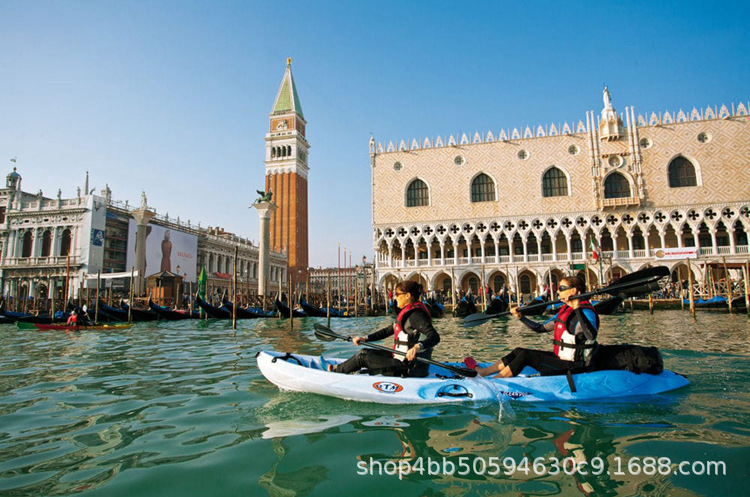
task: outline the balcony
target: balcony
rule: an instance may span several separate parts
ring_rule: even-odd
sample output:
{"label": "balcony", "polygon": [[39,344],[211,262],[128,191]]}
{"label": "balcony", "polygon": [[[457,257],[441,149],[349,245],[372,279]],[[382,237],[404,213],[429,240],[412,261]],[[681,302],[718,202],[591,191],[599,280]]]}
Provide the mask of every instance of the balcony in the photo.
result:
{"label": "balcony", "polygon": [[34,268],[65,267],[68,263],[68,259],[71,266],[75,265],[80,263],[77,257],[71,256],[69,259],[68,256],[51,256],[49,257],[35,257],[13,258],[7,258],[3,267],[10,268],[10,267],[19,268]]}
{"label": "balcony", "polygon": [[610,198],[602,199],[602,207],[615,207],[635,205],[640,205],[640,201],[638,197],[621,197],[619,198]]}

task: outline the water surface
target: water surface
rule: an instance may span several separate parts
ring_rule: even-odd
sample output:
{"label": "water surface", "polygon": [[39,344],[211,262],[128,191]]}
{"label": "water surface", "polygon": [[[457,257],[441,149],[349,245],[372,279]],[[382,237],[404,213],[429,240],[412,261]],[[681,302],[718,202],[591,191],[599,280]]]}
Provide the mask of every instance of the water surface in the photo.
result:
{"label": "water surface", "polygon": [[[738,495],[746,487],[750,464],[750,421],[748,369],[750,320],[744,315],[699,313],[697,322],[681,311],[638,312],[602,317],[601,342],[655,345],[662,348],[667,367],[688,376],[692,386],[676,392],[638,399],[576,403],[404,407],[359,403],[306,394],[281,392],[260,375],[253,356],[262,349],[348,357],[354,350],[350,344],[318,342],[312,332],[313,319],[296,319],[292,331],[287,320],[242,320],[234,333],[229,323],[217,321],[141,323],[124,332],[91,331],[75,333],[20,331],[7,324],[0,327],[0,495],[196,496],[383,495]],[[496,359],[516,346],[548,348],[550,337],[531,333],[515,321],[498,321],[465,330],[458,321],[448,318],[435,321],[443,339],[434,358],[454,361],[470,354],[480,360]],[[553,458],[606,464],[603,474],[550,474]],[[331,327],[345,334],[369,332],[390,322],[387,318],[334,319]],[[726,475],[673,474],[679,461],[692,463],[724,462]],[[391,469],[422,460],[424,471],[403,476],[361,475],[362,467]],[[488,476],[491,462],[522,463],[525,456],[531,464],[508,475]],[[644,475],[644,458],[670,458],[667,474]],[[429,474],[427,461],[470,465],[468,475],[449,474],[443,466]],[[547,461],[537,473],[531,463],[536,459]]]}

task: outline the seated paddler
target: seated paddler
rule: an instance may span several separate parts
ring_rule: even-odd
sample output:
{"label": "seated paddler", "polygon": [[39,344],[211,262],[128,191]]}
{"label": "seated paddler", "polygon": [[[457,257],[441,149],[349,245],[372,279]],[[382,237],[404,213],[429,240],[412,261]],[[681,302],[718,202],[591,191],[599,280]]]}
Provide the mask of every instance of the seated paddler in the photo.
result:
{"label": "seated paddler", "polygon": [[577,277],[567,277],[562,279],[558,288],[558,298],[564,303],[554,318],[544,323],[534,321],[522,315],[516,307],[511,308],[511,314],[529,328],[538,333],[553,332],[553,351],[545,351],[522,348],[516,348],[500,360],[485,368],[479,367],[473,358],[467,357],[464,361],[468,367],[476,370],[481,376],[510,377],[516,376],[527,366],[534,368],[543,376],[585,372],[592,369],[592,359],[598,346],[596,340],[599,327],[599,317],[589,300],[576,298],[585,291],[583,281]]}
{"label": "seated paddler", "polygon": [[431,316],[428,309],[419,299],[421,292],[421,285],[413,281],[402,281],[395,287],[395,297],[399,311],[395,323],[365,336],[353,337],[352,342],[359,347],[364,342],[370,342],[382,340],[390,336],[394,337],[394,352],[402,352],[402,354],[388,352],[380,350],[365,348],[344,362],[336,366],[328,365],[329,371],[349,374],[365,369],[371,374],[379,374],[397,376],[425,377],[428,373],[428,364],[414,359],[418,357],[431,358],[432,349],[440,342],[440,336],[433,326]]}

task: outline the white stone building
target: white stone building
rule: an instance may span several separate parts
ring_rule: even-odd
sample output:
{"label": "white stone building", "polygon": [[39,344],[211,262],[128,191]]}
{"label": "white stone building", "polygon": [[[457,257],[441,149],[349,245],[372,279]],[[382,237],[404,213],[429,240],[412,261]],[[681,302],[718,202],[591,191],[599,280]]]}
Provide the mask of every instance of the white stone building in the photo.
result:
{"label": "white stone building", "polygon": [[698,258],[690,263],[696,280],[704,280],[707,267],[717,271],[725,260],[731,268],[748,261],[748,232],[750,228],[750,120],[747,103],[638,116],[631,105],[618,115],[606,87],[603,94],[604,106],[600,113],[586,112],[584,121],[476,134],[382,144],[370,139],[370,150],[373,184],[373,237],[379,286],[389,286],[399,279],[420,279],[427,290],[456,288],[477,290],[482,283],[498,290],[504,283],[526,295],[535,294],[543,283],[560,279],[571,271],[583,272],[582,264],[591,259],[593,247],[603,255],[601,269],[597,263],[585,272],[593,286],[654,263],[670,266],[676,278],[687,278],[686,261],[665,259],[663,248],[695,247]]}

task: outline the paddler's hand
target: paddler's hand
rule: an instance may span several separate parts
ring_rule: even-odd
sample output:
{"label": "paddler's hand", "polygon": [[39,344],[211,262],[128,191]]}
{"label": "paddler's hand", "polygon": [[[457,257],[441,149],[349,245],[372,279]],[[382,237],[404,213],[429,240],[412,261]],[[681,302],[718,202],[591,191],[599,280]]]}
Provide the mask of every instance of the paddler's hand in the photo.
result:
{"label": "paddler's hand", "polygon": [[357,336],[352,339],[352,343],[357,346],[359,346],[361,342],[367,342],[366,337],[358,336]]}
{"label": "paddler's hand", "polygon": [[406,357],[407,361],[412,361],[416,358],[417,354],[421,349],[421,346],[418,342],[414,347],[410,348],[406,353],[405,357]]}
{"label": "paddler's hand", "polygon": [[518,309],[518,306],[511,306],[510,308],[510,312],[515,318],[520,319],[521,319],[522,316]]}

